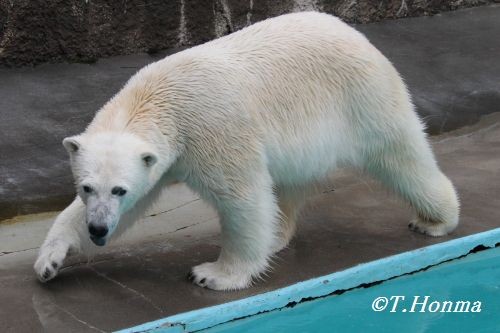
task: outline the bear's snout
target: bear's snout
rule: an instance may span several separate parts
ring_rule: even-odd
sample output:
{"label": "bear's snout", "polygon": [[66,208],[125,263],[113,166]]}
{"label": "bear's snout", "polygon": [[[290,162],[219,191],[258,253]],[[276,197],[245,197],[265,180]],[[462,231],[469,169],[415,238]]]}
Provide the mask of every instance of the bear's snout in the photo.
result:
{"label": "bear's snout", "polygon": [[103,225],[99,225],[89,224],[88,229],[90,234],[93,236],[101,238],[105,236],[108,232],[108,228],[107,227]]}
{"label": "bear's snout", "polygon": [[105,245],[106,239],[105,241],[105,237],[108,233],[108,229],[107,226],[103,225],[97,225],[90,223],[88,226],[88,230],[90,234],[90,238],[95,245],[101,246]]}

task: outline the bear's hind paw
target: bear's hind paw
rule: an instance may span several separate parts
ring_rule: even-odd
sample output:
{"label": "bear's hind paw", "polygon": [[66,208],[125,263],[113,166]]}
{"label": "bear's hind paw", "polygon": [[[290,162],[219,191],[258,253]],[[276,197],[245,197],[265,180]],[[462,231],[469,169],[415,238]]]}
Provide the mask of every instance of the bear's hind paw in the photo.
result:
{"label": "bear's hind paw", "polygon": [[251,285],[252,281],[251,274],[244,273],[244,270],[232,270],[239,273],[230,274],[222,269],[222,265],[218,262],[208,262],[195,266],[188,275],[188,279],[198,286],[215,290],[235,290],[247,288]]}
{"label": "bear's hind paw", "polygon": [[443,223],[431,223],[418,218],[411,220],[408,226],[410,230],[426,235],[437,237],[443,236],[447,234],[446,225]]}

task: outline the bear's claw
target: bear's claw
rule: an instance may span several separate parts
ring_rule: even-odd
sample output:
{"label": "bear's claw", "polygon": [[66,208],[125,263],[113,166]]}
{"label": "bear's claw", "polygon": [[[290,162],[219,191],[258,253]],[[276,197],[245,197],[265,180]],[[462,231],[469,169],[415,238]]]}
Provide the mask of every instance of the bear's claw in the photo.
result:
{"label": "bear's claw", "polygon": [[252,279],[250,274],[244,272],[244,269],[236,270],[236,269],[232,271],[240,273],[229,274],[221,268],[225,267],[216,261],[211,263],[206,263],[193,267],[191,271],[188,275],[188,279],[198,286],[205,288],[216,290],[236,290],[245,288],[251,285]]}
{"label": "bear's claw", "polygon": [[34,265],[34,269],[37,274],[38,279],[42,282],[46,282],[52,279],[57,275],[59,270],[62,266],[63,262],[66,257],[68,250],[69,246],[64,243],[58,242],[53,242],[48,245],[41,248],[39,255]]}
{"label": "bear's claw", "polygon": [[408,224],[408,228],[413,231],[416,232],[426,235],[427,235],[427,231],[425,229],[419,228],[418,224],[414,221],[413,221]]}
{"label": "bear's claw", "polygon": [[410,230],[426,235],[434,237],[438,237],[443,236],[447,234],[447,227],[445,223],[435,223],[422,220],[423,219],[416,218],[409,223],[408,226]]}

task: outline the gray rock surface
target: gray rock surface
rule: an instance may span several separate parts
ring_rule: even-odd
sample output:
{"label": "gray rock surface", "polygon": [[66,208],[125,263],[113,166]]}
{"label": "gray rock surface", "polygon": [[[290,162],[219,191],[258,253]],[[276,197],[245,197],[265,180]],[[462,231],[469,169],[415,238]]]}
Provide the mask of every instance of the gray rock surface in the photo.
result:
{"label": "gray rock surface", "polygon": [[179,0],[159,1],[137,0],[121,1],[89,0],[0,0],[0,65],[16,66],[46,62],[70,61],[75,62],[93,62],[102,57],[143,52],[154,53],[161,49],[166,49],[197,44],[228,33],[263,19],[289,12],[305,10],[319,10],[337,15],[349,22],[372,22],[387,18],[429,15],[455,9],[494,3],[500,0],[436,0],[432,1],[416,0],[225,0]]}

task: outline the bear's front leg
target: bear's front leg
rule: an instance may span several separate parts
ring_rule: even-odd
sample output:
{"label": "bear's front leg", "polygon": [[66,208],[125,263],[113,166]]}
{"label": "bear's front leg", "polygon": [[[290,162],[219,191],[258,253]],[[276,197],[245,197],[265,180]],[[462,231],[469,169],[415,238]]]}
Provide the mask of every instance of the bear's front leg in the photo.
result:
{"label": "bear's front leg", "polygon": [[218,261],[206,263],[193,267],[189,275],[189,279],[199,286],[217,290],[233,290],[242,289],[250,286],[254,278],[259,277],[269,267],[269,257],[273,254],[273,249],[276,245],[279,222],[278,217],[278,207],[270,184],[256,184],[249,192],[245,190],[246,194],[234,193],[224,198],[218,198],[217,206],[221,223],[222,235],[222,248]]}
{"label": "bear's front leg", "polygon": [[85,205],[78,196],[64,211],[59,214],[51,228],[45,240],[40,248],[38,257],[34,265],[34,269],[40,281],[45,282],[55,277],[69,252],[73,251],[77,252],[81,250],[84,245],[90,243],[86,234],[85,211]]}

